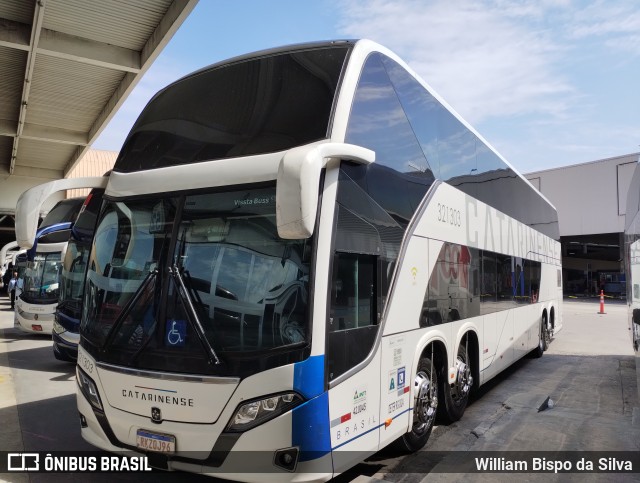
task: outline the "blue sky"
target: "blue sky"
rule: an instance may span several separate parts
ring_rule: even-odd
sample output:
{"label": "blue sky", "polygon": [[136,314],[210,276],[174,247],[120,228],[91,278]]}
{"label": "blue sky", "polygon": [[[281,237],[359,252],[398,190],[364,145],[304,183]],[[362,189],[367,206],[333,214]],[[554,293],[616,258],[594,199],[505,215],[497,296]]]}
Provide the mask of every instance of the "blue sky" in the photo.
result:
{"label": "blue sky", "polygon": [[292,43],[341,38],[369,38],[393,50],[515,167],[524,173],[640,152],[640,5],[634,0],[581,1],[577,0],[308,0],[201,0],[92,147],[117,151],[142,108],[154,93],[179,77],[207,65],[241,54]]}

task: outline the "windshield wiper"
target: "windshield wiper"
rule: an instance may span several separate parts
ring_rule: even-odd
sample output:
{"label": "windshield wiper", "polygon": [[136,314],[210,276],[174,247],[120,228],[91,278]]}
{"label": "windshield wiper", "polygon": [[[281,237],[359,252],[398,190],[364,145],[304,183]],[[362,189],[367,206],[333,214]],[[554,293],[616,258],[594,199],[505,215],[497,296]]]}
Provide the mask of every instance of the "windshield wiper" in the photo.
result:
{"label": "windshield wiper", "polygon": [[173,266],[169,267],[169,272],[177,282],[178,288],[178,292],[183,301],[188,308],[192,316],[192,324],[198,336],[202,343],[208,351],[210,360],[215,361],[215,364],[220,364],[221,362],[214,349],[207,338],[203,327],[200,321],[195,308],[189,295],[183,279],[176,264],[174,262]]}
{"label": "windshield wiper", "polygon": [[103,351],[112,341],[120,327],[150,283],[154,280],[158,273],[158,269],[154,269],[147,274],[136,291],[134,293],[130,300],[125,305],[109,331],[102,346]]}

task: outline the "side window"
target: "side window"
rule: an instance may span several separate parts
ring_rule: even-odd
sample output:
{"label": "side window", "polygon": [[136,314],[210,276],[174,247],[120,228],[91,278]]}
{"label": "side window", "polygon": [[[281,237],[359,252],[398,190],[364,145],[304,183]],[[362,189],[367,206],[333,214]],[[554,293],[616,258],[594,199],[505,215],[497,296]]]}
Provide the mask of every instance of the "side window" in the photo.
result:
{"label": "side window", "polygon": [[418,141],[428,163],[424,167],[435,173],[436,177],[440,177],[439,172],[440,157],[439,150],[439,141],[438,117],[442,107],[438,101],[412,76],[401,66],[386,56],[382,56],[382,61]]}
{"label": "side window", "polygon": [[376,163],[393,168],[401,173],[428,173],[433,177],[423,152],[388,76],[379,54],[371,54],[367,60],[360,77],[350,115],[345,138],[345,142],[363,146],[376,151]]}
{"label": "side window", "polygon": [[420,325],[426,326],[473,317],[480,315],[480,267],[479,250],[461,245],[445,243],[442,248],[430,279],[422,310]]}
{"label": "side window", "polygon": [[513,302],[513,288],[512,265],[512,257],[507,255],[502,255],[498,254],[496,257],[497,273],[497,309],[498,311],[512,308]]}
{"label": "side window", "polygon": [[525,281],[525,260],[519,257],[512,257],[512,272],[514,301],[517,304],[529,303],[529,295],[530,283],[528,287]]}
{"label": "side window", "polygon": [[364,360],[370,351],[376,338],[378,318],[377,297],[377,257],[372,255],[345,253],[337,252],[334,256],[334,263],[331,287],[330,316],[328,338],[328,372],[331,381]]}
{"label": "side window", "polygon": [[[440,174],[443,180],[449,180],[458,177],[467,177],[477,171],[476,156],[476,137],[464,125],[447,110],[441,106],[438,113],[438,156],[440,163]],[[452,184],[456,185],[459,183],[453,182]]]}
{"label": "side window", "polygon": [[514,308],[516,304],[536,303],[538,299],[541,274],[541,263],[518,257],[511,257],[460,245],[445,243],[441,250],[430,278],[427,291],[424,298],[420,322],[420,327],[426,327]]}
{"label": "side window", "polygon": [[450,244],[445,244],[442,248],[431,275],[429,281],[423,303],[420,325],[422,327],[438,325],[449,321],[449,310],[450,306],[449,293],[449,286],[451,278],[450,267],[447,258],[447,253],[450,253]]}
{"label": "side window", "polygon": [[482,258],[481,296],[481,314],[483,315],[495,312],[498,310],[497,305],[497,277],[498,271],[497,267],[496,254],[488,251],[483,251],[481,256]]}
{"label": "side window", "polygon": [[539,297],[539,293],[541,273],[541,263],[537,261],[525,260],[525,267],[524,272],[526,295],[528,296],[530,303],[534,303],[538,301]]}
{"label": "side window", "polygon": [[557,271],[557,287],[560,288],[562,287],[562,272],[559,268]]}
{"label": "side window", "polygon": [[360,328],[375,325],[377,321],[376,300],[376,261],[374,256],[357,254],[341,253],[336,253],[334,261],[334,270],[332,284],[332,299],[331,332]]}

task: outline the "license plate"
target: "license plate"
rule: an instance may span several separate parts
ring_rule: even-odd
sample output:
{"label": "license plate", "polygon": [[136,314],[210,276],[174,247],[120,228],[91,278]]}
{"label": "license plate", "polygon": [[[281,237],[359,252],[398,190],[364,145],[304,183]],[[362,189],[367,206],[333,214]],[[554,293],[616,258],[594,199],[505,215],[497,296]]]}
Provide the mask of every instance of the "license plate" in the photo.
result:
{"label": "license plate", "polygon": [[137,432],[137,447],[142,450],[168,454],[175,454],[175,447],[176,443],[175,436],[171,435],[163,434],[152,432],[146,430],[138,429]]}
{"label": "license plate", "polygon": [[32,324],[32,330],[36,331],[40,331],[41,332],[43,330],[41,325],[38,325]]}

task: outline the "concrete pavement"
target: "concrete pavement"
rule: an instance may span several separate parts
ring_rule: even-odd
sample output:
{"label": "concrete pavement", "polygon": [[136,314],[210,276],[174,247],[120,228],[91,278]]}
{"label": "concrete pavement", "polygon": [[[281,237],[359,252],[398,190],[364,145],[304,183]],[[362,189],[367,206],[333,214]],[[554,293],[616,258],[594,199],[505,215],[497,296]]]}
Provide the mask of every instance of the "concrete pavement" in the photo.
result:
{"label": "concrete pavement", "polygon": [[[525,358],[485,385],[472,399],[463,418],[455,423],[435,427],[425,450],[409,456],[399,455],[385,449],[337,481],[384,481],[409,482],[435,481],[446,482],[465,481],[484,482],[521,480],[538,482],[557,481],[561,482],[640,481],[639,474],[600,473],[578,474],[469,474],[440,472],[447,460],[433,463],[432,456],[440,452],[454,455],[474,451],[640,451],[640,418],[634,356],[627,328],[625,303],[607,301],[604,315],[598,314],[599,304],[593,301],[564,301],[564,329],[556,335],[548,351],[539,359]],[[50,337],[18,334],[13,328],[13,315],[5,296],[0,296],[0,445],[2,451],[93,450],[79,435],[75,397],[74,365],[54,360]],[[91,481],[214,481],[198,475],[154,472],[150,474],[91,474]],[[64,482],[87,481],[86,474],[12,474],[3,476],[12,482]],[[536,410],[548,395],[556,403],[552,409],[541,412]]]}

